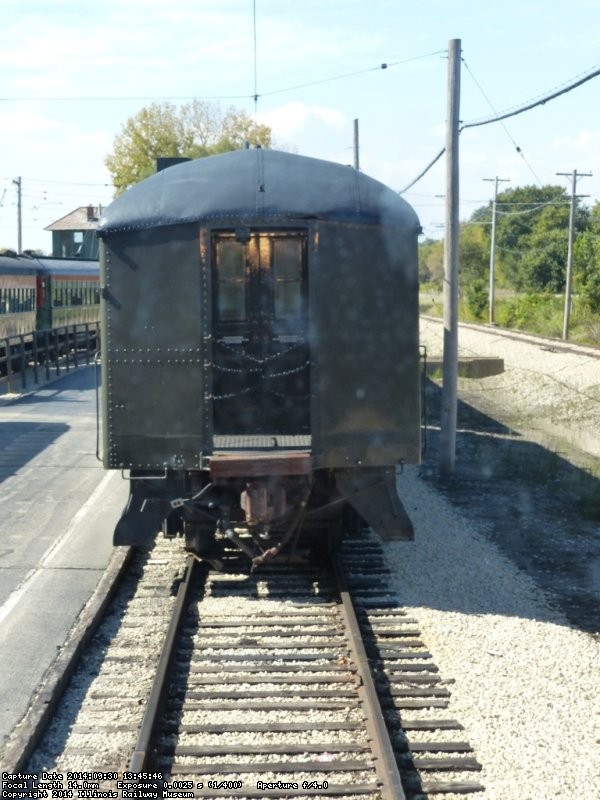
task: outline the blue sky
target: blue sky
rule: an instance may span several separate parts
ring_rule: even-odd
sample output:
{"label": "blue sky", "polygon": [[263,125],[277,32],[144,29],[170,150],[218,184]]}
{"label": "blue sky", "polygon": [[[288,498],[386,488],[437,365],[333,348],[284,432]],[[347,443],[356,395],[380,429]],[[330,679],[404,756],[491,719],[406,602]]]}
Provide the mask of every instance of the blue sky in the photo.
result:
{"label": "blue sky", "polygon": [[[447,92],[447,49],[450,38],[462,40],[461,120],[484,118],[546,93],[600,64],[600,0],[508,0],[484,3],[479,0],[423,0],[419,3],[385,0],[256,0],[257,119],[272,126],[275,142],[298,153],[352,164],[353,119],[360,120],[360,169],[398,190],[410,183],[444,145]],[[51,238],[43,227],[81,205],[111,202],[110,180],[103,161],[125,121],[154,99],[186,102],[195,97],[255,113],[253,0],[109,0],[94,4],[71,0],[2,0],[3,45],[0,54],[0,247],[16,247],[16,177],[23,178],[23,247],[50,250]],[[552,183],[570,188],[570,179],[556,176],[556,172],[593,172],[593,178],[581,178],[577,189],[591,204],[600,200],[600,76],[556,100],[505,122],[463,131],[460,143],[461,220],[492,198],[493,186],[482,179],[497,176],[511,180],[502,187]],[[427,236],[443,236],[445,167],[444,158],[404,196],[415,207]]]}

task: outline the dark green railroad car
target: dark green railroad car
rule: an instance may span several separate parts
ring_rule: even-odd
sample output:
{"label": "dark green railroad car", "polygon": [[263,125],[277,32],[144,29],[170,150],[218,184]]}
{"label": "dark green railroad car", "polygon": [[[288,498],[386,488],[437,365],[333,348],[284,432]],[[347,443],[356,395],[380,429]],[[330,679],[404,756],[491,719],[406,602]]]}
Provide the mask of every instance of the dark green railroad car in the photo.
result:
{"label": "dark green railroad car", "polygon": [[129,470],[131,496],[115,533],[115,544],[145,544],[162,528],[168,534],[184,533],[189,548],[211,559],[226,538],[242,548],[255,565],[284,551],[300,532],[313,542],[323,543],[344,526],[368,522],[383,536],[411,537],[412,530],[395,490],[396,465],[418,462],[420,454],[417,243],[420,227],[413,209],[392,190],[350,167],[282,152],[257,149],[229,153],[172,166],[128,190],[106,209],[98,228],[101,244],[104,464],[107,469]]}
{"label": "dark green railroad car", "polygon": [[35,259],[38,271],[37,330],[49,330],[65,326],[97,322],[100,316],[99,261],[83,259],[63,259],[47,257],[40,257]]}
{"label": "dark green railroad car", "polygon": [[30,334],[36,329],[36,300],[38,280],[36,268],[29,261],[15,257],[0,255],[0,340],[9,337]]}
{"label": "dark green railroad car", "polygon": [[0,255],[0,377],[22,370],[27,363],[55,361],[61,355],[66,355],[70,348],[78,349],[79,345],[89,347],[95,340],[100,316],[99,261],[80,259],[65,259],[14,253]]}

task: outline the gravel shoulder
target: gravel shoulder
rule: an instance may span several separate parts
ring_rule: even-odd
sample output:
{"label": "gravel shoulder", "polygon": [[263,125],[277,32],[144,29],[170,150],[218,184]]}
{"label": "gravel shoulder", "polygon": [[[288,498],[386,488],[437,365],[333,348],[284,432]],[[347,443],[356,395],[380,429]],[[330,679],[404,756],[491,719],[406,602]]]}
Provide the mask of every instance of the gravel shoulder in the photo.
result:
{"label": "gravel shoulder", "polygon": [[[486,534],[518,568],[531,576],[574,627],[593,633],[600,632],[600,458],[597,452],[600,436],[600,359],[590,348],[576,348],[564,352],[547,340],[506,338],[492,329],[488,332],[461,326],[459,336],[460,355],[502,356],[506,364],[504,373],[479,380],[459,379],[458,425],[455,476],[445,482],[438,478],[438,463],[441,390],[435,382],[429,382],[427,393],[428,432],[427,449],[421,474],[474,522],[484,526]],[[421,339],[430,353],[442,353],[442,323],[426,320],[422,322]]]}
{"label": "gravel shoulder", "polygon": [[485,797],[495,800],[540,800],[544,798],[571,797],[586,800],[597,798],[598,744],[600,737],[597,681],[599,661],[598,641],[570,626],[564,616],[554,608],[535,580],[517,568],[488,538],[484,525],[473,525],[445,496],[421,479],[413,468],[400,478],[400,485],[416,530],[416,542],[388,544],[386,553],[395,575],[394,584],[404,603],[419,621],[424,639],[451,692],[449,712],[465,727],[465,737],[472,745],[484,771],[476,777],[486,788]]}
{"label": "gravel shoulder", "polygon": [[[597,510],[592,500],[598,497],[597,456],[578,447],[553,420],[578,421],[583,430],[597,426],[600,403],[595,399],[600,380],[600,361],[585,355],[545,351],[548,344],[530,344],[461,330],[459,341],[464,355],[501,355],[505,360],[505,374],[476,381],[460,379],[456,475],[444,483],[437,477],[440,388],[432,381],[428,388],[429,421],[428,450],[422,467],[407,469],[399,479],[399,492],[415,525],[416,542],[387,544],[386,553],[395,574],[396,590],[420,622],[424,637],[445,680],[453,681],[450,710],[462,724],[484,768],[480,778],[490,799],[503,800],[572,797],[594,800],[598,797],[597,777],[600,773],[598,676],[600,664],[599,610],[600,580],[600,540]],[[431,355],[441,354],[441,323],[425,322],[421,337]],[[552,371],[548,376],[545,355],[552,356]]]}

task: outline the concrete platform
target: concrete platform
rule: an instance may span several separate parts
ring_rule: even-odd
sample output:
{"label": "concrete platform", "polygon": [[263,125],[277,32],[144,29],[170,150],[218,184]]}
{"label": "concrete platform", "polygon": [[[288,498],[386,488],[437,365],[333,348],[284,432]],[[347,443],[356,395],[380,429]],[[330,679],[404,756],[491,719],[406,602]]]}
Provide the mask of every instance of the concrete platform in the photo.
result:
{"label": "concrete platform", "polygon": [[128,486],[118,473],[106,473],[96,458],[96,408],[94,367],[83,367],[19,399],[4,397],[0,407],[0,502],[2,509],[0,528],[0,751],[14,728],[26,712],[35,692],[102,576],[112,553],[112,531],[127,498]]}
{"label": "concrete platform", "polygon": [[[460,356],[458,364],[458,373],[459,377],[472,378],[483,378],[503,373],[504,371],[504,359],[497,357],[470,357]],[[443,367],[443,360],[441,356],[427,357],[426,368],[426,375],[441,375]]]}

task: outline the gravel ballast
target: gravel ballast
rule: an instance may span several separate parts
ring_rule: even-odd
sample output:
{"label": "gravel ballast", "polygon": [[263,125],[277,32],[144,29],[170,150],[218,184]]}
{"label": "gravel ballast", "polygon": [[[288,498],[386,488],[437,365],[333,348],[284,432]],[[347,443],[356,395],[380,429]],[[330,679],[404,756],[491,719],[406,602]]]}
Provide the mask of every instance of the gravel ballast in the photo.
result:
{"label": "gravel ballast", "polygon": [[465,726],[466,734],[484,768],[479,778],[486,788],[486,797],[503,800],[539,800],[543,798],[570,797],[591,800],[598,797],[599,758],[598,696],[599,644],[590,635],[571,629],[561,615],[553,611],[534,582],[503,557],[494,544],[486,540],[485,531],[474,528],[448,501],[419,478],[415,469],[410,469],[399,479],[400,490],[415,526],[416,542],[386,544],[386,557],[394,572],[393,583],[407,609],[419,620],[423,637],[445,681],[453,679],[449,712]]}
{"label": "gravel ballast", "polygon": [[[571,345],[512,331],[508,336],[500,330],[490,327],[484,329],[474,325],[461,325],[459,331],[459,356],[499,357],[505,361],[505,371],[498,375],[478,380],[472,379],[461,380],[459,394],[475,398],[492,411],[496,411],[517,428],[521,426],[544,433],[546,442],[564,443],[568,441],[594,456],[600,456],[600,353],[598,348]],[[441,356],[443,351],[443,322],[431,318],[421,319],[420,334],[421,344],[427,347],[428,356]]]}
{"label": "gravel ballast", "polygon": [[[407,468],[399,478],[399,493],[415,526],[415,543],[386,543],[386,556],[394,574],[393,583],[407,609],[418,619],[425,641],[444,679],[451,681],[450,712],[464,725],[466,734],[484,768],[479,778],[486,788],[485,796],[494,800],[534,800],[562,797],[596,800],[600,797],[599,638],[569,623],[558,599],[493,541],[492,530],[497,523],[486,516],[485,498],[480,498],[477,513],[468,513],[451,501],[453,495],[431,481],[431,463],[423,468]],[[558,420],[576,395],[592,400],[600,383],[600,362],[581,355],[547,351],[554,358],[551,378],[544,374],[538,346],[499,338],[493,333],[481,346],[476,332],[468,332],[468,355],[503,355],[506,366],[505,374],[478,381],[500,407],[504,401],[503,386],[510,391],[513,408],[535,417],[544,408],[552,408]],[[440,353],[441,324],[425,323],[424,339],[431,353]],[[589,416],[582,412],[578,420],[585,425]],[[551,392],[558,382],[565,390]],[[495,491],[491,480],[486,491]],[[587,371],[579,367],[586,360]]]}

